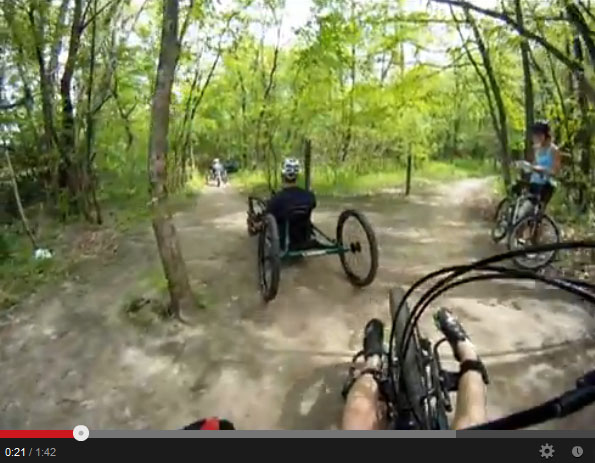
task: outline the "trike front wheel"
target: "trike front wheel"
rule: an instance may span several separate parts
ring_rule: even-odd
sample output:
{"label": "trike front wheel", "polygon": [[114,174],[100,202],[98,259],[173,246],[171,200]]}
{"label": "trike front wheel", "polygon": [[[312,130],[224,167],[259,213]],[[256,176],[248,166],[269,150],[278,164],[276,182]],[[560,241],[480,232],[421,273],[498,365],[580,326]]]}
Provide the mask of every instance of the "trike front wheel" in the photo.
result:
{"label": "trike front wheel", "polygon": [[424,412],[422,401],[425,396],[423,363],[422,354],[417,328],[414,329],[413,338],[406,353],[401,358],[399,350],[405,336],[405,328],[410,315],[410,310],[407,302],[398,310],[405,293],[400,287],[390,290],[389,296],[390,312],[395,331],[393,350],[396,357],[398,373],[394,379],[397,384],[398,394],[402,398],[401,405],[409,409],[409,418],[415,422],[408,425],[417,428],[424,428]]}
{"label": "trike front wheel", "polygon": [[263,298],[265,302],[269,302],[275,298],[277,294],[279,285],[281,264],[280,259],[280,244],[278,228],[276,220],[271,214],[267,214],[264,218],[263,228],[261,229],[258,240],[258,267],[260,290]]}
{"label": "trike front wheel", "polygon": [[354,210],[347,210],[342,212],[339,218],[337,226],[337,242],[340,247],[344,248],[344,252],[339,253],[341,264],[348,278],[353,285],[363,287],[372,283],[376,275],[378,267],[378,248],[375,234],[369,222],[363,214]]}

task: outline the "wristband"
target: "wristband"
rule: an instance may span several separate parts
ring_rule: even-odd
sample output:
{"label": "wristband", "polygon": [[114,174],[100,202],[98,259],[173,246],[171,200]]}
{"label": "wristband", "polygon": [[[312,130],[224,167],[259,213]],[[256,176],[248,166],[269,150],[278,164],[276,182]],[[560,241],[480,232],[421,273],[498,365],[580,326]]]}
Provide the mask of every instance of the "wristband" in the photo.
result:
{"label": "wristband", "polygon": [[486,368],[481,360],[464,360],[460,365],[459,380],[462,375],[468,371],[475,371],[480,373],[483,381],[485,385],[489,385],[489,377]]}

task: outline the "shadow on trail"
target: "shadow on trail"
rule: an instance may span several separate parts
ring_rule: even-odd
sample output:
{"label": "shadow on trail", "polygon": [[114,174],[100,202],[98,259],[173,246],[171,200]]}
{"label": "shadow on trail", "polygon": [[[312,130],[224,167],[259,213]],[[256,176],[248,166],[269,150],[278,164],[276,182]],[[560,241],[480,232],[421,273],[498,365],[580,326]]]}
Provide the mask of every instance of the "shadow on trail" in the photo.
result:
{"label": "shadow on trail", "polygon": [[333,365],[328,365],[317,368],[308,376],[301,378],[297,378],[286,395],[279,423],[281,429],[300,430],[313,430],[340,429],[344,401],[340,394],[349,367],[348,363]]}

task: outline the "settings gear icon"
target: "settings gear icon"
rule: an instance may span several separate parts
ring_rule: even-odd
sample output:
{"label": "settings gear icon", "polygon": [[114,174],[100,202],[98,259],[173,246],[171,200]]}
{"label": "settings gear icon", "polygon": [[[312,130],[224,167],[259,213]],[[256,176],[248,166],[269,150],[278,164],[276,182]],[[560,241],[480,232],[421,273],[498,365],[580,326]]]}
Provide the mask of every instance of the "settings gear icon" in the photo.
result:
{"label": "settings gear icon", "polygon": [[554,449],[553,445],[547,443],[543,445],[541,445],[540,450],[541,457],[547,459],[552,458],[554,454]]}

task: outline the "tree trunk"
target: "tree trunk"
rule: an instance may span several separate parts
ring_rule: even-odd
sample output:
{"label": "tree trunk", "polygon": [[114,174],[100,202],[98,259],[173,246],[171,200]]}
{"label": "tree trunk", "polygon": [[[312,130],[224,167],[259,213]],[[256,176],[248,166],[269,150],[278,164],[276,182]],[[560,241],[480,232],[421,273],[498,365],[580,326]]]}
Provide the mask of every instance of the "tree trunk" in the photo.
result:
{"label": "tree trunk", "polygon": [[[191,141],[192,125],[196,117],[197,111],[213,78],[216,69],[221,57],[221,42],[219,45],[218,52],[210,68],[205,81],[202,85],[199,93],[192,98],[189,107],[189,114],[185,118],[181,136],[182,140],[181,151],[181,158],[183,169],[188,161],[188,157],[189,145]],[[183,183],[187,180],[184,178]]]}
{"label": "tree trunk", "polygon": [[453,96],[454,100],[453,102],[454,110],[453,124],[452,147],[452,153],[456,159],[459,155],[459,136],[461,123],[461,119],[460,115],[461,111],[461,107],[460,76],[459,67],[455,61],[454,73],[455,87],[455,92]]}
{"label": "tree trunk", "polygon": [[565,138],[564,142],[570,146],[573,144],[571,139],[572,135],[569,123],[570,120],[568,107],[567,106],[566,99],[562,90],[562,86],[558,78],[555,67],[554,62],[549,51],[545,50],[545,55],[547,59],[550,71],[552,81],[556,90],[556,94],[558,98],[558,102],[562,111],[562,121],[564,126],[565,132]]}
{"label": "tree trunk", "polygon": [[74,112],[71,90],[83,26],[83,19],[82,0],[74,0],[74,9],[67,57],[60,83],[60,92],[62,103],[62,122],[60,142],[62,158],[60,167],[66,179],[71,201],[75,204],[78,212],[82,213],[88,221],[92,221],[87,204],[84,185],[84,169],[76,158],[76,134]]}
{"label": "tree trunk", "polygon": [[[279,24],[277,31],[277,38],[275,48],[273,54],[273,61],[267,80],[262,80],[265,85],[264,90],[263,101],[258,115],[257,122],[255,144],[255,148],[257,159],[265,158],[267,165],[267,170],[269,177],[270,175],[270,160],[268,156],[264,156],[264,143],[261,141],[262,127],[268,108],[270,97],[275,85],[275,77],[278,66],[278,62],[280,49],[281,31],[281,24]],[[264,50],[262,59],[263,65],[262,69],[264,74]],[[270,186],[270,178],[269,179],[269,188]]]}
{"label": "tree trunk", "polygon": [[[451,7],[451,14],[456,25],[459,36],[463,43],[463,47],[468,58],[482,83],[486,97],[489,112],[493,128],[496,135],[499,139],[502,131],[499,119],[496,112],[496,108],[492,94],[493,92],[490,83],[481,70],[479,66],[467,44],[467,42],[461,30],[459,21]],[[510,184],[510,173],[509,169],[505,167],[505,159],[503,155],[503,151],[501,148],[500,155],[500,162],[504,181],[507,186]],[[496,165],[496,159],[494,159],[494,165]]]}
{"label": "tree trunk", "polygon": [[[595,40],[590,26],[585,20],[577,6],[570,2],[566,2],[566,9],[567,15],[577,34],[583,41],[591,60],[592,67],[595,71]],[[584,60],[580,62],[584,64]]]}
{"label": "tree trunk", "polygon": [[248,151],[246,131],[246,124],[247,102],[247,93],[242,75],[239,69],[237,72],[240,85],[241,93],[241,102],[240,106],[241,112],[241,132],[240,136],[241,142],[240,152],[241,152],[242,165],[243,169],[248,167]]}
{"label": "tree trunk", "polygon": [[[356,46],[354,41],[351,46],[350,63],[350,76],[351,84],[349,96],[349,111],[346,131],[344,135],[341,151],[341,162],[345,162],[348,156],[353,134],[353,127],[355,96],[354,96],[356,81]],[[355,31],[355,5],[354,0],[351,0],[351,11],[350,15],[353,34]]]}
{"label": "tree trunk", "polygon": [[62,0],[59,10],[58,17],[54,33],[54,40],[51,49],[51,53],[49,62],[49,66],[47,70],[48,76],[48,80],[53,87],[55,83],[58,70],[59,60],[62,48],[62,38],[66,16],[70,0]]}
{"label": "tree trunk", "polygon": [[132,130],[130,117],[135,108],[137,104],[135,103],[129,108],[125,108],[120,98],[118,75],[114,71],[114,79],[112,91],[112,94],[114,98],[118,112],[124,124],[124,128],[126,133],[127,140],[126,145],[126,153],[130,152],[130,150],[134,142],[134,135]]}
{"label": "tree trunk", "polygon": [[305,139],[305,152],[304,156],[305,174],[305,187],[307,191],[311,190],[311,163],[312,143],[310,139]]}
{"label": "tree trunk", "polygon": [[[577,140],[580,151],[580,159],[581,181],[579,199],[580,206],[585,207],[589,204],[590,198],[591,176],[591,119],[589,109],[588,101],[582,81],[584,80],[585,76],[579,74],[575,76],[576,80],[576,85],[577,101],[581,116],[581,123],[577,135]],[[575,56],[578,61],[583,62],[584,56],[581,40],[579,36],[575,36],[573,46]]]}
{"label": "tree trunk", "polygon": [[465,15],[468,22],[471,26],[475,37],[479,52],[480,52],[488,80],[491,88],[498,113],[499,123],[499,131],[498,136],[501,147],[501,166],[504,181],[507,187],[511,184],[510,163],[510,151],[508,139],[508,127],[507,116],[500,88],[495,75],[489,52],[486,47],[476,22],[469,10],[465,8]]}
{"label": "tree trunk", "polygon": [[33,249],[37,249],[37,244],[34,236],[32,232],[25,214],[22,204],[19,192],[18,187],[16,176],[12,165],[9,152],[9,148],[4,147],[5,157],[7,164],[13,188],[14,195],[20,218],[22,222],[24,229],[32,243]]}
{"label": "tree trunk", "polygon": [[[91,196],[91,202],[95,211],[95,221],[98,225],[102,223],[101,211],[96,196],[96,178],[94,174],[93,163],[93,157],[94,127],[95,123],[93,105],[93,89],[95,68],[96,36],[97,31],[96,22],[97,20],[94,16],[92,24],[90,57],[89,60],[89,77],[87,93],[87,120],[86,143],[86,153],[83,165],[83,186],[81,194],[87,196]],[[93,16],[97,11],[97,0],[88,0],[93,2]]]}
{"label": "tree trunk", "polygon": [[[525,159],[531,159],[533,155],[533,146],[531,132],[531,128],[534,123],[534,102],[533,85],[531,73],[530,58],[530,46],[527,39],[523,38],[521,45],[521,55],[524,80],[525,119]],[[515,0],[516,20],[519,25],[524,29],[524,19],[521,4],[521,0]]]}
{"label": "tree trunk", "polygon": [[412,155],[411,150],[409,147],[409,152],[407,158],[406,180],[406,184],[405,195],[409,197],[411,189],[412,171]]}
{"label": "tree trunk", "polygon": [[170,308],[173,314],[183,319],[187,318],[188,312],[196,307],[189,281],[186,266],[181,253],[181,249],[172,217],[167,205],[167,174],[166,170],[171,94],[180,47],[177,37],[179,6],[178,0],[164,0],[160,54],[157,72],[155,89],[152,103],[148,161],[149,181],[153,218],[152,223],[160,256],[168,284],[171,303]]}
{"label": "tree trunk", "polygon": [[[44,47],[42,31],[35,18],[35,4],[32,4],[28,12],[29,21],[34,41],[35,52],[38,66],[39,82],[41,96],[43,120],[44,131],[43,144],[44,148],[50,153],[55,142],[57,140],[57,136],[55,131],[53,103],[52,97],[53,91],[52,84],[47,71],[44,55]],[[6,19],[12,23],[13,14],[9,12]],[[13,30],[14,35],[18,33]]]}

